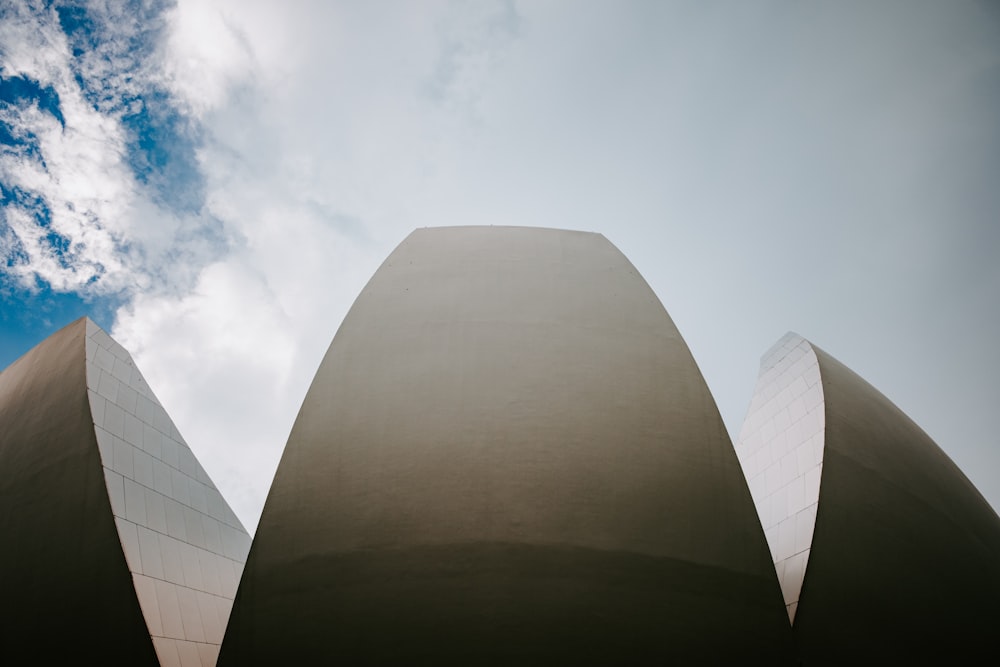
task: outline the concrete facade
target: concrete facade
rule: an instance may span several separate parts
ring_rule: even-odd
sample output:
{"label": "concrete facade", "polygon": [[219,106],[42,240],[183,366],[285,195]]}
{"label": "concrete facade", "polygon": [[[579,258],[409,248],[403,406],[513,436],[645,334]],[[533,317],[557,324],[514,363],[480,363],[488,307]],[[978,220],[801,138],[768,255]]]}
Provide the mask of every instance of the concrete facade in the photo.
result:
{"label": "concrete facade", "polygon": [[768,551],[745,481],[718,412],[690,353],[661,304],[628,260],[601,235],[539,228],[460,228],[418,229],[393,252],[362,291],[332,342],[301,408],[278,468],[244,572],[219,663],[237,665],[283,662],[646,662],[784,664],[790,657],[790,631]]}
{"label": "concrete facade", "polygon": [[804,664],[841,664],[858,661],[886,664],[972,664],[993,653],[996,628],[1000,626],[1000,519],[970,481],[925,433],[876,389],[831,356],[795,334],[788,334],[765,355],[751,407],[736,447],[766,532],[791,618],[798,651]]}
{"label": "concrete facade", "polygon": [[184,441],[127,352],[86,317],[57,332],[0,374],[0,532],[7,546],[0,553],[3,600],[0,625],[7,636],[37,644],[39,662],[114,664],[214,665],[251,539]]}

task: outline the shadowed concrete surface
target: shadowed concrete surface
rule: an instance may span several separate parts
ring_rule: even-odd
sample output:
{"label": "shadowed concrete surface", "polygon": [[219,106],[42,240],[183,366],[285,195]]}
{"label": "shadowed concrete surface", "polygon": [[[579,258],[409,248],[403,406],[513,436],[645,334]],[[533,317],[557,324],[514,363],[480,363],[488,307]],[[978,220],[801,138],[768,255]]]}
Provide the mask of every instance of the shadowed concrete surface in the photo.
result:
{"label": "shadowed concrete surface", "polygon": [[582,661],[783,664],[790,656],[790,632],[773,566],[748,491],[721,419],[690,353],[659,301],[628,261],[599,234],[526,228],[462,227],[416,230],[393,252],[359,296],[327,351],[294,425],[264,509],[223,644],[221,664],[344,660],[352,663],[413,661],[530,663]]}
{"label": "shadowed concrete surface", "polygon": [[826,409],[825,451],[813,545],[794,630],[806,664],[839,664],[862,655],[868,659],[901,663],[973,664],[996,653],[996,632],[1000,624],[1000,518],[959,469],[924,432],[883,395],[830,355],[814,347],[820,366]]}
{"label": "shadowed concrete surface", "polygon": [[87,394],[85,358],[86,321],[81,319],[51,336],[0,373],[0,550],[0,624],[6,656],[24,664],[158,664],[140,608],[118,536],[105,482]]}
{"label": "shadowed concrete surface", "polygon": [[795,334],[787,334],[762,358],[760,378],[737,446],[771,549],[794,627],[794,633],[803,664],[975,664],[992,655],[1000,619],[1000,519],[961,471],[917,425],[867,382],[825,352]]}

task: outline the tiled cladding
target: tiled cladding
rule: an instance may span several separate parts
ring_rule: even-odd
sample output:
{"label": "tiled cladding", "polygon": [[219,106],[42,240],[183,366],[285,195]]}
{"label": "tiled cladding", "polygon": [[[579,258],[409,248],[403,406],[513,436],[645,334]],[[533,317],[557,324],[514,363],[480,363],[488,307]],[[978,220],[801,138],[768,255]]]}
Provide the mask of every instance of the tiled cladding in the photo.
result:
{"label": "tiled cladding", "polygon": [[805,572],[814,530],[822,466],[825,420],[823,394],[817,357],[807,341],[795,334],[789,332],[762,357],[760,372],[748,413],[735,446],[770,548],[790,619],[793,623]]}
{"label": "tiled cladding", "polygon": [[215,665],[250,543],[250,537],[184,441],[125,350],[88,319],[86,354],[88,392],[107,486],[123,549],[132,575],[137,595],[161,665]]}

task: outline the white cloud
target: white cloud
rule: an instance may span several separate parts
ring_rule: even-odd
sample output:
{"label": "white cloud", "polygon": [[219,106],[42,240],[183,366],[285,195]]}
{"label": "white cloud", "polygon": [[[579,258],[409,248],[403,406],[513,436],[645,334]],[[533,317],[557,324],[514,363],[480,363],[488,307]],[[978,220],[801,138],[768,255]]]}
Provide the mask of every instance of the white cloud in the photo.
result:
{"label": "white cloud", "polygon": [[69,50],[64,36],[55,22],[54,13],[22,11],[0,23],[0,43],[4,43],[3,60],[5,77],[24,76],[52,88],[59,97],[64,126],[56,117],[34,105],[3,110],[2,118],[16,138],[36,140],[38,155],[14,148],[0,152],[0,178],[7,188],[17,188],[41,199],[50,214],[50,229],[69,240],[69,249],[58,254],[43,239],[48,230],[40,229],[33,216],[34,207],[10,205],[5,213],[9,230],[28,257],[27,263],[15,265],[12,270],[29,286],[36,276],[60,290],[84,289],[96,278],[93,290],[117,290],[132,279],[125,270],[131,259],[123,242],[128,226],[124,213],[136,195],[131,176],[123,163],[124,139],[117,121],[96,111],[86,102],[69,66]]}
{"label": "white cloud", "polygon": [[[6,66],[54,86],[64,100],[67,132],[42,113],[17,119],[46,134],[47,173],[22,156],[4,157],[7,172],[58,205],[65,233],[87,250],[67,268],[37,250],[26,268],[71,289],[102,264],[108,285],[138,285],[112,332],[132,353],[183,433],[243,520],[252,527],[305,389],[344,313],[378,263],[413,227],[448,224],[523,224],[602,231],[629,256],[663,300],[698,358],[731,429],[737,429],[752,388],[757,357],[787,329],[796,329],[870,378],[903,407],[935,412],[910,379],[912,356],[896,355],[892,342],[926,335],[927,294],[947,305],[948,320],[934,322],[937,340],[953,335],[963,319],[980,325],[962,340],[985,354],[1000,323],[982,316],[999,273],[988,261],[962,262],[973,237],[986,258],[997,236],[970,223],[996,211],[991,196],[971,187],[995,166],[997,99],[988,97],[999,59],[989,20],[970,9],[869,7],[681,6],[665,3],[291,3],[184,0],[150,27],[122,17],[104,52],[115,58],[86,60],[87,75],[108,81],[109,90],[160,89],[198,131],[197,164],[203,207],[171,212],[127,170],[121,111],[91,112],[74,81],[59,26],[21,16],[0,26]],[[973,354],[944,357],[913,344],[943,383],[959,376],[994,398],[997,363],[975,364]],[[971,440],[989,441],[991,425],[956,407],[954,423],[934,434],[960,431],[971,460],[998,461]],[[161,38],[139,64],[117,60],[135,34]],[[32,223],[13,210],[11,226],[31,245]]]}

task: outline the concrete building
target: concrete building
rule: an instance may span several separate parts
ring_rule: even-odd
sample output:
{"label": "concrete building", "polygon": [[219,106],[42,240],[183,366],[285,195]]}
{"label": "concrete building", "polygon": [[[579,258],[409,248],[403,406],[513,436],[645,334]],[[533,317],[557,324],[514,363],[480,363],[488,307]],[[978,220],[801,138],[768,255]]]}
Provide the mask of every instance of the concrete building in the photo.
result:
{"label": "concrete building", "polygon": [[126,351],[86,317],[62,329],[24,355],[0,374],[0,626],[10,655],[33,656],[44,664],[214,665],[250,542],[249,536],[188,447]]}
{"label": "concrete building", "polygon": [[976,489],[939,447],[889,400],[851,370],[798,335],[789,333],[764,355],[752,402],[736,446],[771,550],[801,659],[806,665],[858,662],[885,664],[973,664],[992,654],[1000,621],[1000,519]]}
{"label": "concrete building", "polygon": [[566,663],[788,664],[791,655],[790,630],[769,553],[731,442],[696,364],[660,302],[628,260],[600,234],[528,228],[461,227],[416,230],[391,254],[360,294],[332,342],[297,417],[268,496],[226,633],[219,664],[414,663]]}

